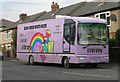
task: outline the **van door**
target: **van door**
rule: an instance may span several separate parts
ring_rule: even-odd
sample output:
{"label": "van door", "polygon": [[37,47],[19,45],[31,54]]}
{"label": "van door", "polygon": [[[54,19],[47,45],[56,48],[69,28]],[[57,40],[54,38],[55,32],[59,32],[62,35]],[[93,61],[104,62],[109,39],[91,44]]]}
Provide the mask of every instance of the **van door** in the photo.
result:
{"label": "van door", "polygon": [[63,35],[64,39],[63,40],[63,52],[70,52],[70,46],[73,45],[74,45],[75,41],[75,22],[71,19],[67,19],[67,21],[64,25],[64,30]]}
{"label": "van door", "polygon": [[65,24],[64,27],[64,33],[63,46],[63,52],[70,52],[70,26]]}

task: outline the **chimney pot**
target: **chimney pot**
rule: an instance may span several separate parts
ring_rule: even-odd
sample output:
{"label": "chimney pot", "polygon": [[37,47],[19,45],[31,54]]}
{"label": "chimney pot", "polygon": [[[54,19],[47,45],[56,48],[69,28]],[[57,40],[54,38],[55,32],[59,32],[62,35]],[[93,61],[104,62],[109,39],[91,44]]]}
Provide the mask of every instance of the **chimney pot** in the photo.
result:
{"label": "chimney pot", "polygon": [[52,2],[51,9],[53,15],[56,11],[60,10],[59,9],[59,5],[56,3]]}
{"label": "chimney pot", "polygon": [[54,5],[54,2],[52,2],[52,5]]}

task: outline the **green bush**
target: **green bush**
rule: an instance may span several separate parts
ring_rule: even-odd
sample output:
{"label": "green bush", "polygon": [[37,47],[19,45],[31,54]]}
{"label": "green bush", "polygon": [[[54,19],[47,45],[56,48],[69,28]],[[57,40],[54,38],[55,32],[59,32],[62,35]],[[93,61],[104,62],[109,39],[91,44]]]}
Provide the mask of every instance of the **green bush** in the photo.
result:
{"label": "green bush", "polygon": [[110,37],[109,42],[110,47],[115,47],[116,45],[116,43],[115,38],[111,38]]}
{"label": "green bush", "polygon": [[120,45],[120,30],[119,28],[116,32],[115,38],[109,39],[109,46],[110,44],[109,50],[110,62],[118,63],[118,60],[120,52],[120,47],[119,49]]}
{"label": "green bush", "polygon": [[120,30],[119,28],[116,32],[116,36],[115,34],[116,40],[116,46],[119,46],[120,48]]}
{"label": "green bush", "polygon": [[5,46],[2,48],[2,53],[5,55],[7,52],[7,50]]}

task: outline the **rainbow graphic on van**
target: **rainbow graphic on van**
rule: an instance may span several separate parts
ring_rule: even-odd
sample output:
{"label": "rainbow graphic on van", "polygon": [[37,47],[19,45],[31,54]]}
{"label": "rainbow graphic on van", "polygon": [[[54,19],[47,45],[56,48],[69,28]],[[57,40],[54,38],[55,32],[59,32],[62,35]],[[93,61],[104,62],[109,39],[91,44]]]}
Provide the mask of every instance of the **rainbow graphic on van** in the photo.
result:
{"label": "rainbow graphic on van", "polygon": [[[30,42],[30,47],[31,45],[32,51],[30,52],[34,52],[35,47],[40,46],[43,44],[44,38],[44,36],[40,33],[38,32],[34,34]],[[41,52],[41,51],[40,50],[40,52]]]}
{"label": "rainbow graphic on van", "polygon": [[[54,50],[54,42],[52,41],[51,34],[50,30],[46,30],[46,34],[45,37],[42,33],[38,32],[33,35],[31,39],[30,44],[31,48],[30,48],[29,52],[40,52],[47,53],[55,51]],[[42,62],[44,62],[46,58],[46,55],[40,55],[42,60]]]}

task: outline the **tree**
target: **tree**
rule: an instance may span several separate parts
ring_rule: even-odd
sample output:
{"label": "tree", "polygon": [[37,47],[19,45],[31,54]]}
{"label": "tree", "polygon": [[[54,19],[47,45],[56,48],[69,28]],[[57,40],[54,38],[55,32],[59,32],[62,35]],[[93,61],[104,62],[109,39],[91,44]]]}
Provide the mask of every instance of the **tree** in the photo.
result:
{"label": "tree", "polygon": [[117,46],[116,45],[116,41],[115,38],[109,38],[109,42],[110,48],[113,47]]}
{"label": "tree", "polygon": [[119,28],[116,32],[116,36],[115,34],[116,38],[116,42],[117,46],[119,46],[120,48],[120,30]]}
{"label": "tree", "polygon": [[13,47],[12,48],[14,56],[16,57],[16,53],[17,45],[17,30],[15,28],[13,31],[12,29],[12,33],[11,36],[13,41],[12,45]]}

